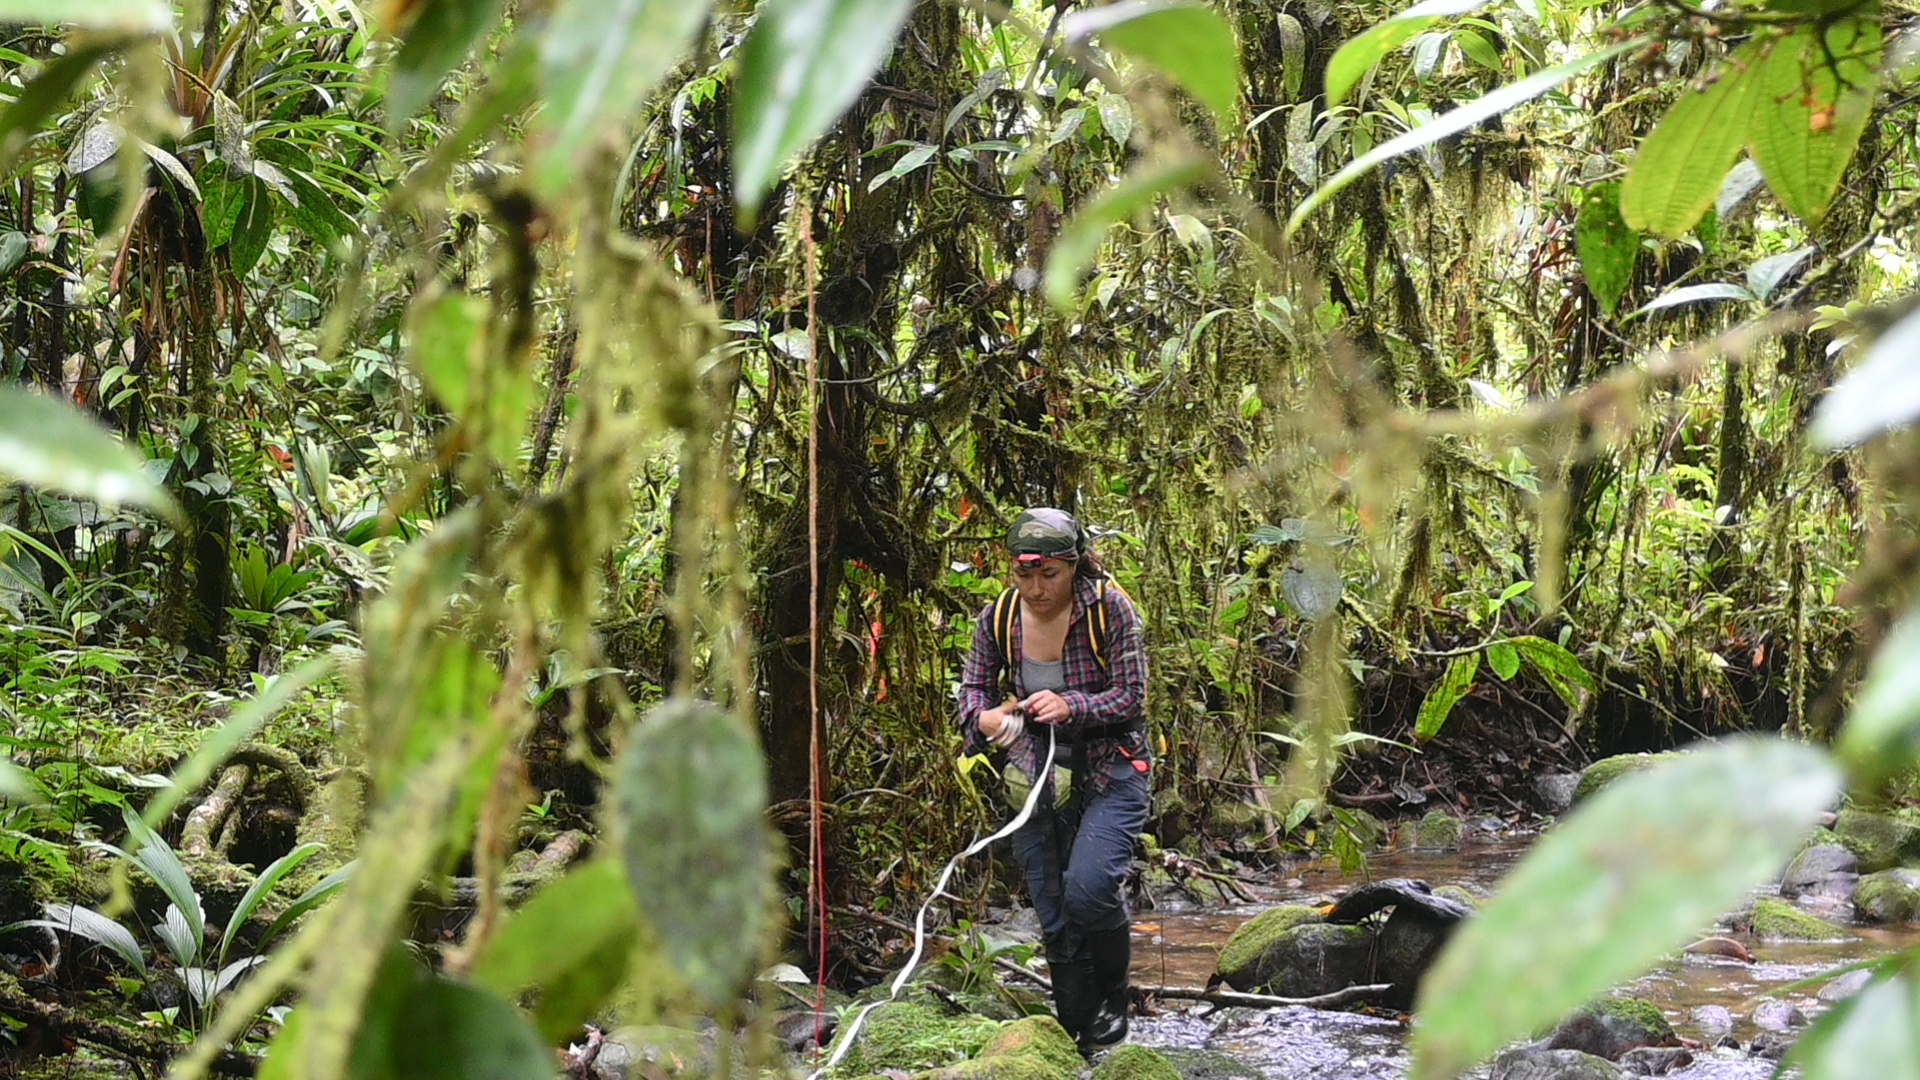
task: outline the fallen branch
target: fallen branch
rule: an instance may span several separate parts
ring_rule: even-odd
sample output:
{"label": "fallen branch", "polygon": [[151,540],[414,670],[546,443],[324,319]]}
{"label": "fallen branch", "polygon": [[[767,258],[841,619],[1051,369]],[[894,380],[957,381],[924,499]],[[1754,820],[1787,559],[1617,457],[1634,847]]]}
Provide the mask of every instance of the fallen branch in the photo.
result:
{"label": "fallen branch", "polygon": [[212,792],[189,813],[182,828],[180,850],[190,856],[207,857],[219,850],[215,839],[241,797],[252,775],[251,766],[236,763],[226,769]]}
{"label": "fallen branch", "polygon": [[[87,1017],[55,1003],[44,1002],[17,992],[7,985],[0,985],[0,1015],[45,1028],[50,1034],[96,1045],[125,1056],[160,1063],[170,1062],[186,1048],[168,1039]],[[212,1071],[230,1076],[251,1077],[255,1075],[262,1059],[233,1050],[221,1050],[211,1063]]]}
{"label": "fallen branch", "polygon": [[1135,987],[1135,991],[1146,996],[1165,999],[1194,1000],[1225,1006],[1269,1008],[1299,1007],[1328,1008],[1383,995],[1393,988],[1393,984],[1366,984],[1352,986],[1330,993],[1306,998],[1291,998],[1199,987]]}

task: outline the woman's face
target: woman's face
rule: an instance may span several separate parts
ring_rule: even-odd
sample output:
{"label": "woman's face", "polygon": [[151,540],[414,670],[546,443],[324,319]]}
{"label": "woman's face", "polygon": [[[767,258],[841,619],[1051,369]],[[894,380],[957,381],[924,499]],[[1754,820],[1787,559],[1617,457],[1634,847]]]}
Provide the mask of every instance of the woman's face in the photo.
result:
{"label": "woman's face", "polygon": [[1071,604],[1074,565],[1072,561],[1055,558],[1046,558],[1033,562],[1016,562],[1013,570],[1015,585],[1023,603],[1029,605],[1037,612],[1044,615],[1057,613]]}

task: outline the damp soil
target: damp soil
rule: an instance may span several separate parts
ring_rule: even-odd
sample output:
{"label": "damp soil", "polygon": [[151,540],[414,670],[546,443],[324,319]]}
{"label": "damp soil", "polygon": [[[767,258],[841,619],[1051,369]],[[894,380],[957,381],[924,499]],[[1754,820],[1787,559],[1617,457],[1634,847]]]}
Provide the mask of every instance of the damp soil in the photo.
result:
{"label": "damp soil", "polygon": [[[1411,877],[1487,895],[1526,848],[1530,836],[1484,830],[1459,852],[1395,852],[1371,858],[1363,874],[1345,874],[1328,861],[1304,861],[1249,889],[1252,903],[1214,910],[1175,900],[1136,913],[1133,978],[1135,987],[1199,987],[1213,974],[1218,950],[1240,925],[1274,903],[1326,903],[1368,879]],[[1277,1010],[1230,1008],[1166,999],[1151,1003],[1146,1014],[1136,1018],[1132,1041],[1181,1055],[1221,1054],[1252,1069],[1246,1080],[1401,1080],[1409,1068],[1404,1017],[1295,1008]],[[1756,1008],[1766,1001],[1785,1002],[1810,1019],[1831,1005],[1817,997],[1824,971],[1919,944],[1920,930],[1852,926],[1858,939],[1831,943],[1772,943],[1741,937],[1756,959],[1752,965],[1717,957],[1686,956],[1659,966],[1628,989],[1659,1006],[1680,1035],[1711,1045],[1727,1034],[1745,1044],[1775,1019],[1770,1014],[1755,1022]],[[1773,1074],[1775,1063],[1731,1051],[1698,1051],[1693,1066],[1667,1075],[1678,1080],[1760,1080]],[[1730,1016],[1731,1030],[1719,1025]]]}

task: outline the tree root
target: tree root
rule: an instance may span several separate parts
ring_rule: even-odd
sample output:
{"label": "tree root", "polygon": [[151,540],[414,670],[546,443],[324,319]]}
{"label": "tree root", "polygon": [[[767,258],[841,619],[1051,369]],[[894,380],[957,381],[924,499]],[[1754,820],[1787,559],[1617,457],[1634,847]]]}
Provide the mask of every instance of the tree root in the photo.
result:
{"label": "tree root", "polygon": [[[0,984],[0,1014],[39,1028],[55,1038],[68,1038],[102,1047],[120,1055],[158,1063],[172,1061],[184,1048],[170,1040],[84,1016],[59,1004],[43,1002],[19,992],[9,985]],[[222,1050],[211,1064],[212,1071],[229,1076],[253,1077],[263,1059],[237,1051]]]}
{"label": "tree root", "polygon": [[[501,883],[502,897],[510,904],[517,904],[546,883],[557,878],[585,852],[592,837],[580,830],[569,830],[558,835],[522,869],[509,869]],[[447,906],[466,907],[476,905],[479,899],[479,879],[474,877],[457,877],[452,879],[442,901]]]}
{"label": "tree root", "polygon": [[[231,843],[232,830],[222,830],[222,825],[228,822],[239,799],[252,777],[252,767],[237,763],[225,769],[213,791],[189,813],[182,829],[180,849],[187,855],[201,857],[217,854],[224,858]],[[217,833],[225,843],[215,842]]]}

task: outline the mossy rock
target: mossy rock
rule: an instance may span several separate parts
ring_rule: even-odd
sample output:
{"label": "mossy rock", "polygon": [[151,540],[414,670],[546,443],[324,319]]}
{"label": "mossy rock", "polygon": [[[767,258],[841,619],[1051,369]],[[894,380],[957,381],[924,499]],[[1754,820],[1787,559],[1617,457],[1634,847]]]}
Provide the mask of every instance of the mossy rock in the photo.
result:
{"label": "mossy rock", "polygon": [[1477,910],[1483,902],[1484,898],[1457,884],[1449,884],[1436,887],[1432,890],[1435,896],[1453,900],[1473,909]]}
{"label": "mossy rock", "polygon": [[1462,833],[1462,824],[1459,819],[1443,811],[1433,810],[1420,819],[1414,831],[1414,841],[1417,848],[1425,850],[1454,850],[1459,847]]}
{"label": "mossy rock", "polygon": [[1906,923],[1920,921],[1920,871],[1904,868],[1895,868],[1862,876],[1855,886],[1853,900],[1857,912],[1862,918],[1881,923]]}
{"label": "mossy rock", "polygon": [[1658,1007],[1640,998],[1610,996],[1591,1001],[1577,1009],[1558,1024],[1542,1049],[1580,1051],[1612,1061],[1633,1048],[1669,1044],[1675,1037],[1670,1023]]}
{"label": "mossy rock", "polygon": [[1213,1049],[1167,1047],[1161,1053],[1186,1080],[1266,1080],[1266,1073],[1248,1062],[1225,1052]]}
{"label": "mossy rock", "polygon": [[1854,939],[1854,935],[1839,926],[1805,912],[1788,902],[1772,899],[1761,899],[1756,902],[1751,915],[1751,925],[1754,936],[1763,941],[1841,941]]}
{"label": "mossy rock", "polygon": [[[1362,847],[1371,848],[1383,843],[1391,832],[1383,821],[1363,808],[1344,808],[1341,813],[1349,815],[1353,834]],[[1323,827],[1323,835],[1328,831]]]}
{"label": "mossy rock", "polygon": [[1219,972],[1226,983],[1238,990],[1264,992],[1286,997],[1307,997],[1328,993],[1370,981],[1376,932],[1367,926],[1303,923],[1281,933],[1245,967]]}
{"label": "mossy rock", "polygon": [[1862,874],[1893,868],[1908,859],[1920,857],[1920,827],[1908,818],[1847,808],[1840,813],[1834,827],[1838,842],[1856,854]]}
{"label": "mossy rock", "polygon": [[1316,907],[1288,904],[1266,909],[1237,929],[1220,951],[1217,968],[1222,974],[1250,967],[1265,953],[1282,934],[1298,925],[1322,922],[1322,912]]}
{"label": "mossy rock", "polygon": [[1072,1039],[1052,1015],[1025,1017],[999,1026],[969,1060],[915,1074],[914,1080],[1071,1080],[1079,1074],[1083,1061]]}
{"label": "mossy rock", "polygon": [[894,1069],[909,1071],[927,1070],[953,1064],[975,1056],[1002,1025],[990,1019],[971,1015],[950,1016],[942,1009],[917,1002],[901,1001],[884,1004],[869,1014],[857,1035],[856,1042],[837,1067],[841,1076],[852,1076]]}
{"label": "mossy rock", "polygon": [[1093,1070],[1091,1080],[1183,1080],[1180,1071],[1160,1051],[1140,1045],[1128,1044],[1116,1048],[1106,1055]]}
{"label": "mossy rock", "polygon": [[1667,752],[1655,754],[1625,754],[1601,759],[1593,763],[1582,773],[1580,781],[1574,790],[1573,803],[1577,805],[1593,795],[1623,775],[1649,767],[1657,763],[1677,757],[1677,753]]}

